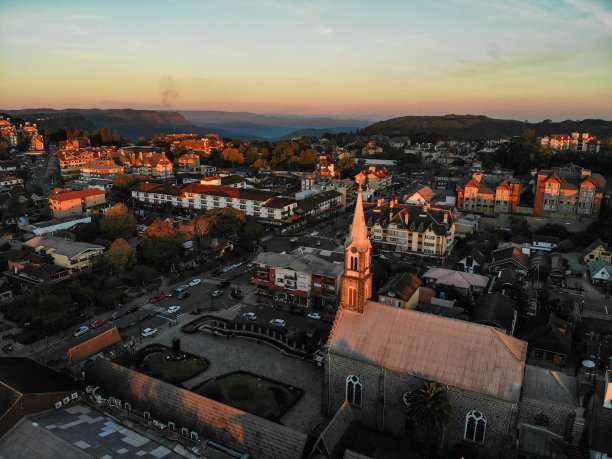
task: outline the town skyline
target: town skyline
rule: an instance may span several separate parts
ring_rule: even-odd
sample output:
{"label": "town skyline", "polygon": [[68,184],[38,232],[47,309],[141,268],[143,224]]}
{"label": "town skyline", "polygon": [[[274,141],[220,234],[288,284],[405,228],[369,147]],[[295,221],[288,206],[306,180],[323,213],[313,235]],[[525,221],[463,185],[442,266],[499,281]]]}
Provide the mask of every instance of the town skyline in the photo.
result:
{"label": "town skyline", "polygon": [[[136,4],[121,4],[107,1],[90,6],[68,1],[48,5],[38,1],[2,2],[0,18],[2,42],[0,54],[4,69],[0,77],[0,107],[6,110],[28,108],[123,108],[165,110],[219,110],[288,115],[358,117],[376,120],[408,115],[481,114],[496,118],[537,121],[612,117],[611,63],[609,57],[612,41],[612,10],[606,2],[558,1],[534,4],[527,3],[446,2],[435,5],[386,2],[375,6],[342,2],[311,2],[300,5],[272,1],[178,2],[172,8],[161,2],[151,2],[144,11]],[[22,34],[31,23],[38,25]]]}

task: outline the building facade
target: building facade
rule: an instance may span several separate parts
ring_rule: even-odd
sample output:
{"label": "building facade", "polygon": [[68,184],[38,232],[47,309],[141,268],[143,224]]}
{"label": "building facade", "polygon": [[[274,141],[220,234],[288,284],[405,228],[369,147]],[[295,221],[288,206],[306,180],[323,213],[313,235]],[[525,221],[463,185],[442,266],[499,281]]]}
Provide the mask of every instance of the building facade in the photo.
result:
{"label": "building facade", "polygon": [[106,204],[106,192],[97,188],[87,189],[77,191],[71,191],[49,196],[49,205],[54,217],[57,218],[84,213],[89,209],[94,209],[102,207]]}
{"label": "building facade", "polygon": [[511,178],[507,178],[499,179],[495,177],[487,178],[480,174],[474,174],[471,179],[465,185],[457,187],[457,209],[464,211],[481,213],[487,215],[492,215],[502,213],[515,213],[519,204],[520,197],[522,190],[521,184],[518,180]]}

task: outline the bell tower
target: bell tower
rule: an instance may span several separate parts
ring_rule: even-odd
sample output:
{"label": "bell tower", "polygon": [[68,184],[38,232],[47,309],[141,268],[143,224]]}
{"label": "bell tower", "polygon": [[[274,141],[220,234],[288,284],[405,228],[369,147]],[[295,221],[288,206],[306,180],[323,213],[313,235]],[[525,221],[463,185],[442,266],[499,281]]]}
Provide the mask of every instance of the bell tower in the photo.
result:
{"label": "bell tower", "polygon": [[340,308],[346,309],[361,313],[363,312],[365,305],[365,301],[371,297],[372,293],[372,274],[370,269],[372,245],[368,237],[363,208],[362,190],[360,184],[353,222],[350,235],[345,244],[345,262],[344,273],[341,278],[341,299]]}

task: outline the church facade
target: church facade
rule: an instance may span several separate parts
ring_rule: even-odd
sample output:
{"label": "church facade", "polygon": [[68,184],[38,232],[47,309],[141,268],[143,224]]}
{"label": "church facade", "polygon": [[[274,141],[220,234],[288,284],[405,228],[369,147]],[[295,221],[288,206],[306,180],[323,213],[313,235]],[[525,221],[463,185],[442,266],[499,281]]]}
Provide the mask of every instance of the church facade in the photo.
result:
{"label": "church facade", "polygon": [[[364,218],[362,199],[359,193],[351,234],[345,244],[345,270],[342,280],[341,303],[328,340],[325,366],[322,410],[332,416],[347,399],[357,421],[364,426],[399,437],[422,437],[422,430],[406,416],[407,394],[421,388],[426,381],[434,381],[446,385],[453,407],[453,422],[443,435],[443,449],[448,452],[458,447],[469,457],[516,457],[517,438],[537,421],[546,419],[546,399],[534,412],[532,408],[519,415],[526,368],[527,343],[504,334],[492,327],[431,315],[387,305],[369,300],[372,294],[370,264],[371,247]],[[561,438],[570,439],[575,414],[573,400],[553,404],[558,413],[554,425],[537,424],[538,454],[546,448],[551,434]],[[533,372],[534,386],[548,385],[552,394],[559,380],[557,375]]]}

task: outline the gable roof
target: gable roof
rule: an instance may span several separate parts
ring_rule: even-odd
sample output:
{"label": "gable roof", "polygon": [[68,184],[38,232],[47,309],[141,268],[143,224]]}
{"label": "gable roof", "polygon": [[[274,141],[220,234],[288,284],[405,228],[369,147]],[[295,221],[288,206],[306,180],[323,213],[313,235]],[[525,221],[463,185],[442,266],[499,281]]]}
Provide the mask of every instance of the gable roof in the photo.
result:
{"label": "gable roof", "polygon": [[596,240],[587,247],[583,252],[583,257],[589,254],[594,250],[600,246],[603,246],[604,250],[609,251],[610,251],[609,248],[608,244],[607,244],[600,239],[599,238]]}
{"label": "gable roof", "polygon": [[516,265],[521,267],[525,270],[529,270],[529,256],[524,253],[519,249],[515,247],[509,247],[499,250],[493,251],[491,255],[492,259],[492,264],[496,265],[505,261],[509,261]]}
{"label": "gable roof", "polygon": [[568,332],[568,323],[557,317],[552,313],[544,314],[529,323],[521,338],[528,342],[530,348],[535,348],[564,355],[570,354],[571,346],[571,336]]}
{"label": "gable roof", "polygon": [[512,327],[514,316],[516,302],[500,293],[492,293],[480,296],[477,300],[471,316],[472,321],[478,323],[482,323],[505,329],[505,330],[510,331]]}
{"label": "gable roof", "polygon": [[323,453],[327,457],[336,457],[337,449],[340,444],[352,425],[354,420],[354,416],[347,400],[346,399],[320,435],[315,443],[311,454],[316,452],[317,449]]}
{"label": "gable roof", "polygon": [[104,250],[105,246],[89,243],[76,241],[66,240],[62,238],[49,236],[35,236],[24,243],[25,246],[35,249],[42,246],[45,252],[51,249],[55,249],[52,253],[61,254],[71,258],[90,250]]}
{"label": "gable roof", "polygon": [[593,277],[600,273],[602,270],[605,271],[604,278],[608,278],[612,279],[612,264],[607,263],[603,260],[598,260],[593,262],[588,263],[589,275]]}
{"label": "gable roof", "polygon": [[436,283],[439,284],[452,286],[460,288],[469,288],[473,286],[483,288],[487,286],[489,282],[489,278],[481,275],[441,268],[432,268],[423,274],[422,278],[426,278],[435,279]]}
{"label": "gable roof", "polygon": [[177,426],[185,427],[236,451],[246,453],[257,458],[284,459],[301,458],[306,444],[307,435],[202,396],[102,359],[98,358],[87,370],[86,379],[89,383],[101,386],[103,391],[129,403],[134,407],[151,413],[152,418],[175,422]]}
{"label": "gable roof", "polygon": [[523,382],[523,396],[541,401],[548,401],[578,407],[578,383],[577,378],[563,373],[526,364],[525,375]]}
{"label": "gable roof", "polygon": [[0,383],[21,394],[28,394],[47,393],[75,391],[83,387],[66,376],[28,357],[0,357]]}
{"label": "gable roof", "polygon": [[72,364],[78,363],[114,344],[121,342],[121,338],[117,328],[113,326],[113,328],[69,349],[67,354],[68,356],[68,361]]}
{"label": "gable roof", "polygon": [[419,288],[423,282],[420,279],[410,272],[404,272],[395,276],[384,285],[379,291],[379,295],[387,295],[391,292],[404,301],[408,301]]}
{"label": "gable roof", "polygon": [[59,202],[98,196],[105,196],[106,192],[100,189],[96,188],[83,189],[85,190],[67,192],[48,196],[49,200],[61,201]]}
{"label": "gable roof", "polygon": [[411,310],[388,306],[367,300],[363,314],[341,308],[329,341],[329,352],[397,372],[412,375],[470,391],[517,402],[520,396],[527,349],[527,343],[504,334],[491,327],[427,314]]}

